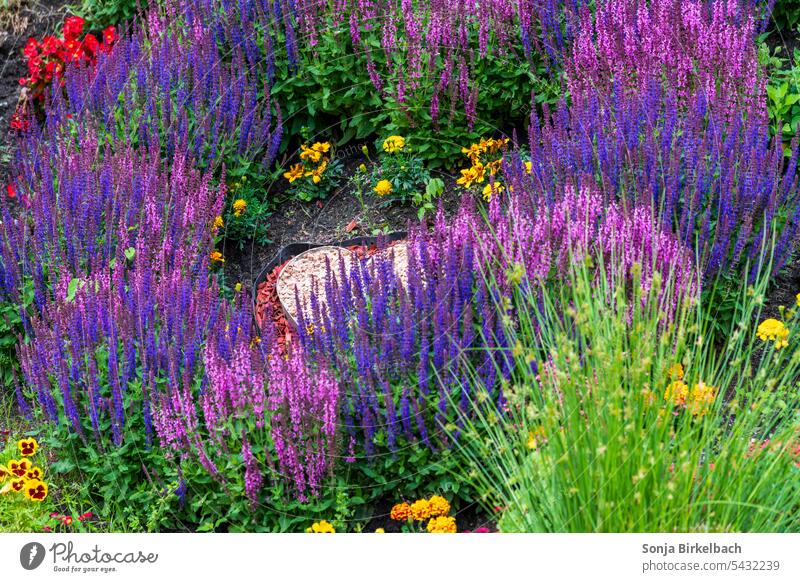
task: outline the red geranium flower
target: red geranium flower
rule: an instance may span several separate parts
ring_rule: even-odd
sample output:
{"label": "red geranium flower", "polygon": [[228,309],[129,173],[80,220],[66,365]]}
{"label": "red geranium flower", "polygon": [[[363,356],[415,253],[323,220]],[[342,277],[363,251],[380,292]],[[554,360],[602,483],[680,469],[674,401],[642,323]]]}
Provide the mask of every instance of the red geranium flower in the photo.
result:
{"label": "red geranium flower", "polygon": [[41,45],[43,54],[46,56],[58,56],[59,52],[63,50],[63,41],[53,36],[46,36],[43,40]]}
{"label": "red geranium flower", "polygon": [[15,188],[12,184],[8,184],[6,188],[7,192],[9,198],[15,198],[17,194]]}
{"label": "red geranium flower", "polygon": [[90,57],[94,57],[96,54],[100,46],[99,42],[95,36],[91,34],[87,34],[83,41],[84,47]]}
{"label": "red geranium flower", "polygon": [[116,28],[112,25],[104,29],[102,33],[103,41],[106,45],[110,45],[114,43],[116,39]]}
{"label": "red geranium flower", "polygon": [[38,54],[39,44],[35,38],[31,37],[27,42],[25,46],[22,51],[24,56],[28,59],[32,58]]}
{"label": "red geranium flower", "polygon": [[67,40],[74,40],[83,32],[83,28],[85,23],[84,19],[76,16],[66,18],[63,29],[64,38]]}

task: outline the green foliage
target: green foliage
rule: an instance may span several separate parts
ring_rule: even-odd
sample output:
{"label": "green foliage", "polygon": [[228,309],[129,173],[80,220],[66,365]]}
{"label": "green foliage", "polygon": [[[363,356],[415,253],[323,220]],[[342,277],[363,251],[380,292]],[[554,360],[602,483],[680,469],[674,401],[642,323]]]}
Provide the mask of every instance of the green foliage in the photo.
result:
{"label": "green foliage", "polygon": [[0,302],[0,407],[10,407],[14,401],[12,390],[14,375],[19,372],[19,365],[16,355],[16,348],[19,341],[17,337],[22,337],[26,342],[26,336],[20,315],[20,309],[27,311],[34,300],[33,283],[29,280],[24,284],[22,296],[22,305],[18,305],[9,301]]}
{"label": "green foliage", "polygon": [[794,30],[800,23],[800,0],[777,0],[774,4],[771,16],[774,25],[778,30],[788,32]]}
{"label": "green foliage", "polygon": [[[174,494],[174,488],[170,489],[169,484],[177,480],[177,472],[174,464],[166,460],[162,451],[146,442],[142,415],[128,415],[131,426],[127,429],[125,441],[119,447],[110,442],[100,444],[95,439],[84,441],[64,423],[45,426],[51,432],[43,442],[58,453],[58,461],[52,464],[51,470],[62,481],[74,483],[78,491],[77,498],[89,500],[96,515],[109,524],[110,531],[162,531],[155,526],[166,526],[170,529],[181,529],[179,520],[172,512],[169,519],[155,518],[150,514],[162,508],[164,498]],[[133,385],[125,396],[129,410],[136,406],[136,398],[130,394],[138,389]],[[101,419],[101,432],[111,434],[109,419]],[[91,427],[86,420],[85,433],[93,435]]]}
{"label": "green foliage", "polygon": [[[354,139],[361,140],[373,134],[377,127],[374,116],[383,106],[380,96],[374,89],[368,77],[366,57],[362,54],[354,54],[347,31],[339,31],[335,34],[322,34],[313,52],[307,52],[303,57],[307,64],[297,71],[290,69],[288,62],[284,59],[276,63],[277,78],[271,94],[284,110],[284,132],[296,140],[306,131],[311,135],[318,135],[331,130],[342,136],[337,145],[341,146]],[[300,145],[290,139],[283,142],[281,152]],[[377,50],[381,44],[373,44]]]}
{"label": "green foliage", "polygon": [[392,185],[392,190],[389,195],[382,197],[385,203],[397,201],[404,203],[422,195],[420,193],[430,180],[430,174],[426,168],[423,159],[417,155],[413,144],[407,142],[399,151],[391,152],[384,151],[384,140],[380,139],[376,144],[380,157],[380,165],[373,170],[372,183],[376,184],[382,180],[388,180]]}
{"label": "green foliage", "polygon": [[[316,141],[310,145],[305,144],[301,145],[298,162],[291,164],[283,174],[284,179],[289,183],[288,193],[291,198],[297,198],[306,202],[318,199],[325,199],[338,188],[341,182],[343,170],[342,165],[331,142]],[[309,128],[304,128],[303,132],[304,136],[308,136]]]}
{"label": "green foliage", "polygon": [[434,178],[428,181],[424,192],[417,192],[412,197],[412,202],[418,209],[418,218],[421,219],[428,213],[433,213],[436,209],[435,201],[440,198],[444,190],[444,181],[440,178]]}
{"label": "green foliage", "polygon": [[[229,187],[226,209],[222,216],[223,226],[217,230],[217,238],[232,242],[241,251],[249,242],[262,246],[270,244],[268,219],[270,215],[270,204],[265,195],[267,190],[264,180],[259,178],[249,179],[247,175],[243,175]],[[244,211],[236,211],[241,209],[242,200],[245,206]],[[235,177],[235,173],[231,173],[230,178]]]}
{"label": "green foliage", "polygon": [[782,55],[782,47],[776,47],[771,54],[765,42],[760,45],[760,62],[766,66],[769,73],[769,83],[767,87],[767,105],[770,122],[771,135],[780,134],[784,144],[784,152],[787,157],[791,155],[790,143],[800,128],[800,67],[796,64],[800,62],[800,49],[794,49],[791,59]]}
{"label": "green foliage", "polygon": [[[102,29],[110,25],[119,25],[133,18],[136,14],[138,9],[137,0],[82,0],[81,3],[73,8],[75,12],[87,21],[87,26],[89,30],[97,30]],[[144,1],[142,5],[146,6],[148,2]]]}
{"label": "green foliage", "polygon": [[[290,138],[282,143],[282,152],[299,145],[298,137],[306,127],[312,136],[331,131],[340,137],[337,143],[339,147],[374,136],[378,133],[403,135],[414,147],[415,153],[425,161],[428,168],[452,168],[462,146],[484,135],[490,135],[513,128],[525,129],[528,121],[531,91],[536,94],[538,102],[554,103],[562,96],[559,84],[540,62],[531,62],[506,56],[489,55],[474,64],[473,82],[479,89],[474,119],[468,119],[462,102],[451,107],[445,94],[437,121],[433,121],[430,110],[431,98],[439,76],[433,75],[422,79],[420,88],[400,104],[388,89],[383,93],[376,91],[369,77],[366,57],[362,49],[353,49],[347,30],[334,30],[332,34],[322,35],[313,50],[301,56],[306,64],[298,71],[292,70],[286,60],[276,63],[277,78],[271,94],[284,110],[284,130]],[[363,40],[376,52],[382,51],[378,33],[364,33]],[[377,62],[378,74],[391,86],[394,76]]]}
{"label": "green foliage", "polygon": [[800,502],[800,487],[796,487],[796,411],[800,405],[796,384],[800,355],[796,345],[778,350],[756,338],[766,280],[740,294],[741,315],[729,329],[725,350],[717,351],[706,339],[701,312],[705,306],[686,303],[673,325],[666,325],[655,294],[643,296],[637,280],[633,282],[634,298],[629,302],[625,288],[613,289],[606,282],[615,278],[612,264],[610,276],[594,277],[582,266],[575,267],[570,284],[545,291],[541,299],[519,288],[513,295],[519,320],[506,322],[517,365],[505,391],[509,415],[501,418],[494,407],[481,406],[480,388],[476,387],[477,419],[469,420],[461,448],[472,469],[486,505],[505,507],[499,524],[502,531],[611,532],[660,531],[722,532],[727,531],[800,531],[796,508]]}

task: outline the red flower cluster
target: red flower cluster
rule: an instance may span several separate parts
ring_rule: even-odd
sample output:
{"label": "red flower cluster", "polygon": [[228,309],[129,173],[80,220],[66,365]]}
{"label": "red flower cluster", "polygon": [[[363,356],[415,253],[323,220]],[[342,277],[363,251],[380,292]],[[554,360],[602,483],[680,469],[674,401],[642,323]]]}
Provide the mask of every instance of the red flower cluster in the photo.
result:
{"label": "red flower cluster", "polygon": [[[87,512],[77,517],[64,514],[64,515],[54,512],[50,514],[50,519],[56,521],[55,527],[62,525],[68,527],[72,526],[75,519],[80,522],[83,522],[93,517],[93,512]],[[54,527],[46,524],[42,529],[46,532],[50,532],[54,531]]]}
{"label": "red flower cluster", "polygon": [[[83,35],[85,20],[76,16],[66,18],[63,27],[63,39],[52,36],[45,36],[41,42],[34,38],[30,38],[22,50],[27,62],[28,76],[20,79],[19,83],[28,89],[28,96],[34,103],[43,101],[46,89],[55,81],[64,86],[63,73],[68,62],[80,66],[95,66],[99,53],[108,51],[117,39],[116,29],[111,25],[102,32],[102,40],[98,40],[96,36],[90,33]],[[11,121],[11,128],[20,131],[27,129],[30,122],[29,117],[24,110],[18,109]]]}

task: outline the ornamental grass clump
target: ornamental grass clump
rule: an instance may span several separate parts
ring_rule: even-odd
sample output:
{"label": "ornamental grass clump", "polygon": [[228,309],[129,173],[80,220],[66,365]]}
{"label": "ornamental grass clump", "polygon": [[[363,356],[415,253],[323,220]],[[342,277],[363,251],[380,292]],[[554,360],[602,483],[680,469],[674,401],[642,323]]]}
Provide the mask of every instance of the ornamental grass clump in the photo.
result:
{"label": "ornamental grass clump", "polygon": [[[506,322],[505,332],[514,346],[515,367],[505,389],[508,405],[504,416],[480,403],[482,389],[476,373],[469,378],[474,397],[472,415],[464,418],[464,437],[457,442],[487,508],[502,507],[498,527],[506,532],[642,532],[646,531],[743,532],[793,531],[800,527],[795,509],[800,501],[800,487],[796,487],[798,430],[796,414],[800,401],[796,388],[800,353],[791,340],[784,350],[761,350],[757,328],[766,277],[760,277],[754,287],[742,290],[739,316],[730,329],[721,352],[712,347],[702,324],[703,302],[683,301],[672,325],[665,326],[656,291],[644,292],[634,279],[635,300],[645,299],[644,308],[630,312],[624,288],[609,289],[606,276],[596,279],[586,267],[576,262],[567,285],[549,288],[541,300],[519,287],[512,299],[518,318]],[[602,267],[621,276],[619,263],[613,262]],[[604,298],[608,292],[616,299],[611,304]],[[786,326],[798,325],[794,318]]]}

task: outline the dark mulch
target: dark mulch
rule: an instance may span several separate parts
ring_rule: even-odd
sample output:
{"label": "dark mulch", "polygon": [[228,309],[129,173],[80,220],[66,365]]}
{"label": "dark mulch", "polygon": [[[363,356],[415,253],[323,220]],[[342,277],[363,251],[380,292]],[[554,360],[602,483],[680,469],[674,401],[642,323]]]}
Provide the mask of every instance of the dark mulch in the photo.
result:
{"label": "dark mulch", "polygon": [[68,1],[62,0],[0,0],[0,60],[3,64],[0,68],[0,185],[5,184],[10,154],[10,142],[13,138],[8,128],[10,119],[16,108],[20,92],[19,79],[27,74],[27,67],[21,51],[29,37],[41,38],[60,30],[67,12]]}
{"label": "dark mulch", "polygon": [[[796,30],[772,30],[766,40],[767,45],[773,50],[777,47],[781,47],[783,56],[787,56],[793,61],[794,48],[800,49],[800,31]],[[792,62],[794,66],[800,64]]]}

